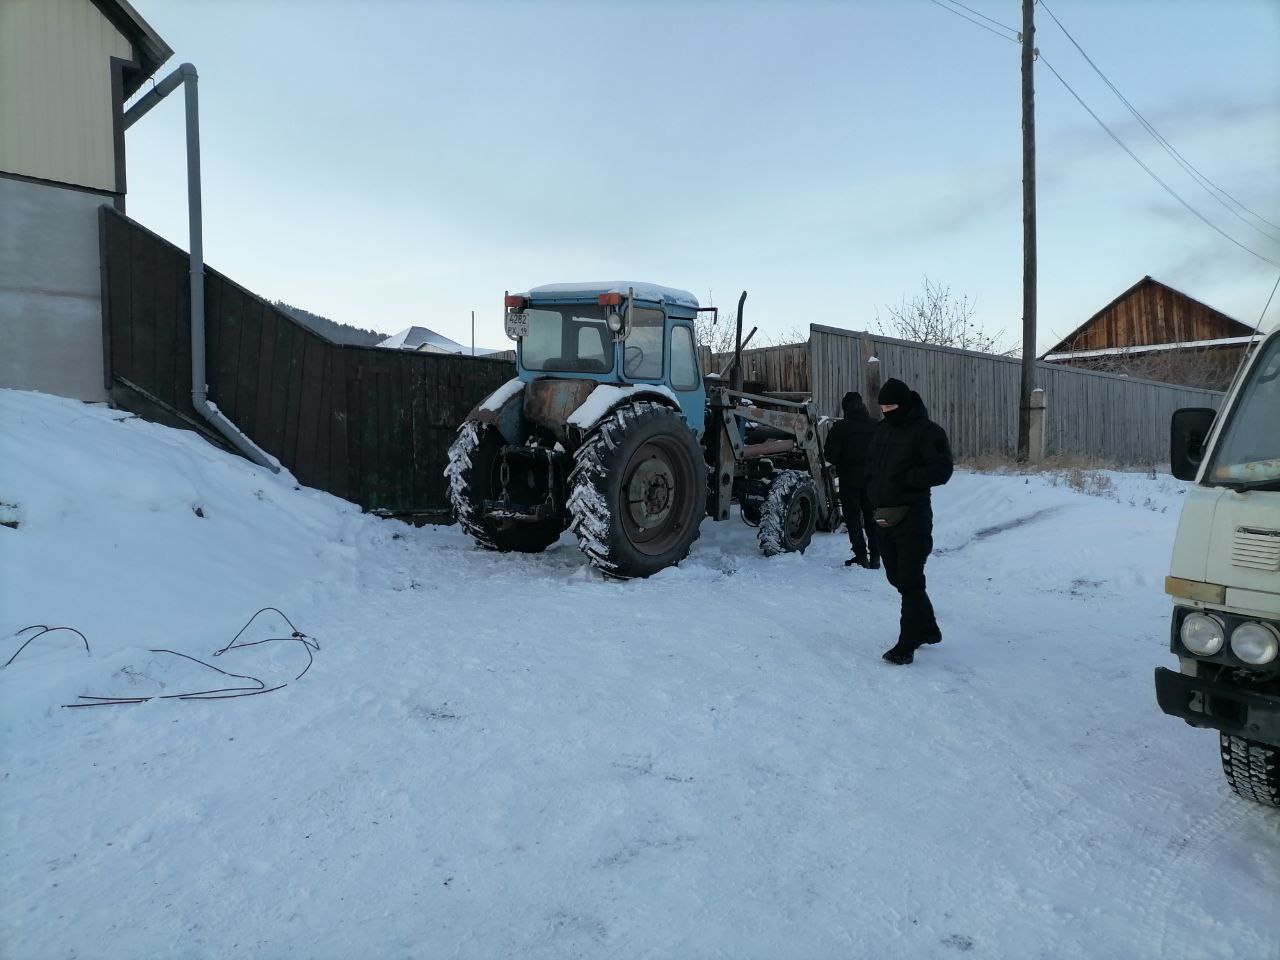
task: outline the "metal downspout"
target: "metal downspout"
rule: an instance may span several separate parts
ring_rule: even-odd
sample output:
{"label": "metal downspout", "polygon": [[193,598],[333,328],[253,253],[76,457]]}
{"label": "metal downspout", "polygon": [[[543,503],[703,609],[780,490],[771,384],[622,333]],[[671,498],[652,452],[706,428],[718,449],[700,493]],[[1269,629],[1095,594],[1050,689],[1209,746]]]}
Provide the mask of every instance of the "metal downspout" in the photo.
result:
{"label": "metal downspout", "polygon": [[195,66],[184,62],[122,115],[125,129],[129,128],[179,85],[185,84],[186,147],[189,217],[192,405],[212,426],[246,458],[277,473],[282,469],[277,460],[259,447],[217,408],[208,398],[207,388],[204,277],[197,74]]}

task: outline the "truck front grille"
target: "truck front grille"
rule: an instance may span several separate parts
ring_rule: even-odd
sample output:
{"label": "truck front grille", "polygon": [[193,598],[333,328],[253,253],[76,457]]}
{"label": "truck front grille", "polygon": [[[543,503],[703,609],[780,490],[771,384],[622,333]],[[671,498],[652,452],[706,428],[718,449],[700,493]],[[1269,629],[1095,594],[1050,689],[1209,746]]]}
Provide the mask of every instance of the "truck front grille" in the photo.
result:
{"label": "truck front grille", "polygon": [[1232,550],[1231,560],[1234,565],[1248,568],[1272,571],[1280,570],[1280,530],[1260,528],[1240,527],[1236,529]]}

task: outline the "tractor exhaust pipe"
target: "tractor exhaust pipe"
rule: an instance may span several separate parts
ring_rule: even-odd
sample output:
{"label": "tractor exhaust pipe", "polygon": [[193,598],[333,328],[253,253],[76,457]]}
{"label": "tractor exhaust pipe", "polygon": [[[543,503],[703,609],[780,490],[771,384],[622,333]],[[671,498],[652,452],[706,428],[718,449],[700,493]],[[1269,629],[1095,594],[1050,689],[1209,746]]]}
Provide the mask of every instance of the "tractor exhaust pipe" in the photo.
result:
{"label": "tractor exhaust pipe", "polygon": [[744,384],[744,374],[741,361],[741,355],[743,347],[742,333],[743,329],[743,314],[744,304],[747,297],[747,290],[741,293],[738,303],[736,325],[734,364],[731,380],[731,388],[735,391],[742,392]]}

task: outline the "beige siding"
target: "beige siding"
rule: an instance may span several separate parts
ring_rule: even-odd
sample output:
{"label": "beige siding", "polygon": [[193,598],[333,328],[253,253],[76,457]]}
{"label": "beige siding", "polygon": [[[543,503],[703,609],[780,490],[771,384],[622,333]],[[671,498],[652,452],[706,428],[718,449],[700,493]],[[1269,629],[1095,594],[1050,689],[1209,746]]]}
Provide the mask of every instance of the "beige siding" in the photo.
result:
{"label": "beige siding", "polygon": [[112,117],[110,57],[134,60],[131,44],[109,23],[89,0],[0,0],[0,171],[114,192],[116,185],[115,147]]}

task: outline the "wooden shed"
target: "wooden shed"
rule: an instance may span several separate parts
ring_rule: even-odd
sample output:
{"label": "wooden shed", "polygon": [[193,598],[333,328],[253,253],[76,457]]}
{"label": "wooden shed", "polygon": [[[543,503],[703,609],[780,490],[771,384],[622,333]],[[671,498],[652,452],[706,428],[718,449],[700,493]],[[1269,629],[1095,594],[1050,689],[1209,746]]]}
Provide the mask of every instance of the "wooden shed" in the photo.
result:
{"label": "wooden shed", "polygon": [[1249,346],[1253,328],[1147,275],[1058,342],[1040,358],[1044,361],[1213,390],[1225,390]]}

